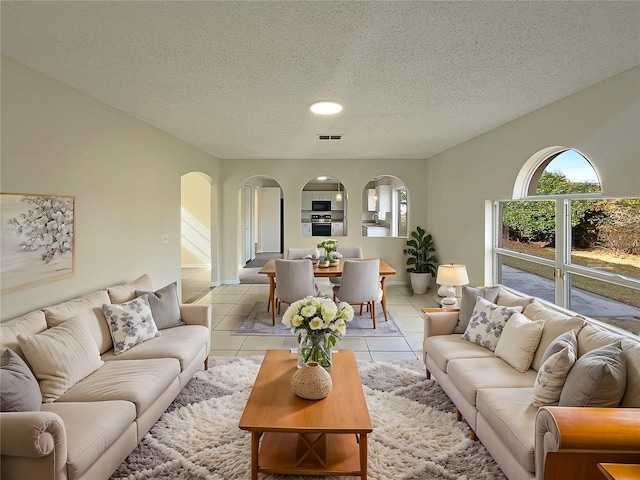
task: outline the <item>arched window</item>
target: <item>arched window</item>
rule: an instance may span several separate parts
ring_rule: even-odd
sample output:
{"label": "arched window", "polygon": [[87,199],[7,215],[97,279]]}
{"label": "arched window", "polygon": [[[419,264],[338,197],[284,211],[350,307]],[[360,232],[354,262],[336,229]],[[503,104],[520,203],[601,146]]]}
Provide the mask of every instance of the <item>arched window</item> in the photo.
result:
{"label": "arched window", "polygon": [[523,166],[515,182],[513,199],[494,202],[494,246],[493,251],[494,281],[621,327],[640,334],[640,321],[626,321],[640,316],[640,198],[602,198],[603,191],[595,165],[576,150],[564,147],[550,147],[535,154]]}
{"label": "arched window", "polygon": [[592,165],[583,155],[572,149],[568,149],[553,155],[542,162],[535,171],[528,186],[528,196],[601,192],[600,182],[597,173]]}

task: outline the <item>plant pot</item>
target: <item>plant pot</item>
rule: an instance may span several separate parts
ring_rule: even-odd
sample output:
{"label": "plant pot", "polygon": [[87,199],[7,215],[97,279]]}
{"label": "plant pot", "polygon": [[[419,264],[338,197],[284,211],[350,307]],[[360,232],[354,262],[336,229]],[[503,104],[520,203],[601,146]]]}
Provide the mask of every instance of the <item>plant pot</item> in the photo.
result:
{"label": "plant pot", "polygon": [[325,268],[329,267],[329,262],[327,261],[320,261],[318,264],[319,267],[321,268]]}
{"label": "plant pot", "polygon": [[430,281],[431,275],[430,273],[422,273],[410,272],[411,283],[412,289],[414,294],[422,294],[426,293]]}

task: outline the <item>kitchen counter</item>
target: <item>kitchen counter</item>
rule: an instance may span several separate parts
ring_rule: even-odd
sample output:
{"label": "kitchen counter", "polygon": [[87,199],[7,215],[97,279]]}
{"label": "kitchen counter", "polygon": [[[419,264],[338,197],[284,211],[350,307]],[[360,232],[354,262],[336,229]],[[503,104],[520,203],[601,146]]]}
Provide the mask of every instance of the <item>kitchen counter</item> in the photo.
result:
{"label": "kitchen counter", "polygon": [[362,235],[369,237],[384,237],[389,236],[390,231],[390,227],[386,225],[382,224],[374,223],[370,222],[366,222],[362,224]]}

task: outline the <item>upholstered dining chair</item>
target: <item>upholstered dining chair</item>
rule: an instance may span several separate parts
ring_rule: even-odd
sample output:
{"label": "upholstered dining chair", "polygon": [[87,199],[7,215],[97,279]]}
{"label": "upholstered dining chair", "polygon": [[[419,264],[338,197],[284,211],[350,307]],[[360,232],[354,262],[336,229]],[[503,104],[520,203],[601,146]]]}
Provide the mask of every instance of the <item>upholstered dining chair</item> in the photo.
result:
{"label": "upholstered dining chair", "polygon": [[289,248],[287,252],[287,256],[286,258],[291,260],[298,259],[302,259],[306,257],[311,256],[320,257],[320,255],[324,255],[324,249],[310,248]]}
{"label": "upholstered dining chair", "polygon": [[[343,258],[347,259],[350,258],[363,259],[363,253],[361,247],[338,247],[337,252],[341,254]],[[341,282],[341,277],[329,277],[330,282],[335,285],[339,285]]]}
{"label": "upholstered dining chair", "polygon": [[307,259],[298,259],[294,260],[284,259],[275,259],[275,290],[274,297],[276,300],[277,311],[279,315],[282,302],[290,304],[298,300],[308,296],[319,296],[320,292],[314,282],[314,274],[312,262]]}
{"label": "upholstered dining chair", "polygon": [[376,327],[375,308],[375,304],[381,302],[383,293],[380,284],[379,277],[380,259],[362,260],[344,260],[342,279],[341,285],[333,287],[334,299],[354,305],[360,305],[360,314],[362,314],[363,305],[367,305],[369,312],[370,310],[374,330]]}

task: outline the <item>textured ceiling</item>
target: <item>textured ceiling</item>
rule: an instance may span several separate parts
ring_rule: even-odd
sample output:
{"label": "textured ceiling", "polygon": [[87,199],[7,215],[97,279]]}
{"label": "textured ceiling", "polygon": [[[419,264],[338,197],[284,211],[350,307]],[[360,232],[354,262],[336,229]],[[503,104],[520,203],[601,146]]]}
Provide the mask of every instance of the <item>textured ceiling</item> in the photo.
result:
{"label": "textured ceiling", "polygon": [[[2,53],[165,131],[222,159],[254,158],[426,158],[640,63],[640,2],[310,2],[13,2],[1,1]],[[333,99],[345,105],[343,112],[329,119],[309,113],[309,104],[320,99]],[[341,141],[318,141],[316,135],[328,133],[344,135]]]}

